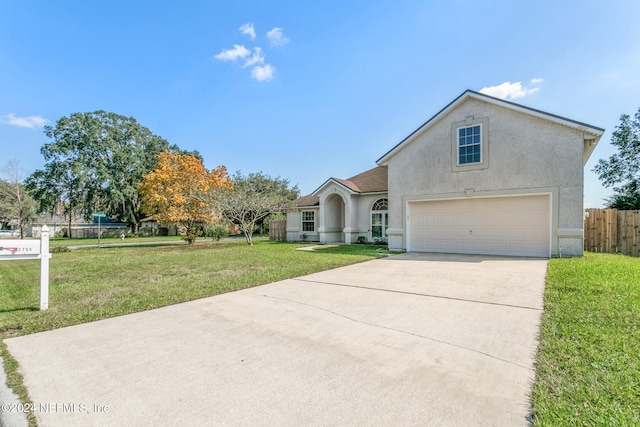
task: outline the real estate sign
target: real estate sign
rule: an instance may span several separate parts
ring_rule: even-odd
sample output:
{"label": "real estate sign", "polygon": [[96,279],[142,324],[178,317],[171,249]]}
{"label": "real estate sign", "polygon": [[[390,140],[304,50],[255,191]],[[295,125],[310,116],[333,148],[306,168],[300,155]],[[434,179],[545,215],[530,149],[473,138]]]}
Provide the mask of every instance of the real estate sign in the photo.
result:
{"label": "real estate sign", "polygon": [[4,260],[41,259],[40,278],[40,309],[44,310],[48,309],[49,277],[49,259],[51,255],[49,252],[49,228],[44,224],[42,231],[40,240],[0,240],[0,261]]}
{"label": "real estate sign", "polygon": [[41,242],[38,240],[0,240],[0,260],[35,259],[40,258],[40,248]]}

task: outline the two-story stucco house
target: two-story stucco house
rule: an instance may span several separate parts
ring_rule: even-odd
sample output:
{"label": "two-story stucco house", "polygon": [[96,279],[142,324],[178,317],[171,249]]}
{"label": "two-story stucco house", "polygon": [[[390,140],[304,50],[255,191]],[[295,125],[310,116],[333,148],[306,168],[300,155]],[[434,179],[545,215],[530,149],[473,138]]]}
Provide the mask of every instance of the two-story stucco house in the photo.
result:
{"label": "two-story stucco house", "polygon": [[387,239],[390,249],[404,251],[486,254],[542,257],[583,255],[583,167],[605,130],[597,127],[468,90],[462,94],[380,158],[377,167],[347,179],[330,178],[311,194],[297,200],[298,211],[287,214],[287,240],[313,240],[325,243],[338,242],[353,243],[362,235],[368,242],[377,238]]}

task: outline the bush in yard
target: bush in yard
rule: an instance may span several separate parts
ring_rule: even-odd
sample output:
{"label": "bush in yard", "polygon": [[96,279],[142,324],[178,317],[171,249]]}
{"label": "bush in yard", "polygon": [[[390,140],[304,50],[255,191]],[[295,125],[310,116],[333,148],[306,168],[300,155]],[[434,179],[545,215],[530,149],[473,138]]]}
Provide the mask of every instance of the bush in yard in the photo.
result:
{"label": "bush in yard", "polygon": [[229,224],[224,222],[215,222],[213,223],[207,224],[203,226],[203,237],[211,238],[214,241],[218,241],[228,236],[229,234]]}
{"label": "bush in yard", "polygon": [[375,237],[373,240],[374,241],[374,245],[387,245],[387,240],[384,238],[379,237]]}
{"label": "bush in yard", "polygon": [[190,245],[191,245],[195,242],[197,238],[203,234],[202,227],[198,226],[188,226],[181,224],[177,228],[177,235],[179,236]]}

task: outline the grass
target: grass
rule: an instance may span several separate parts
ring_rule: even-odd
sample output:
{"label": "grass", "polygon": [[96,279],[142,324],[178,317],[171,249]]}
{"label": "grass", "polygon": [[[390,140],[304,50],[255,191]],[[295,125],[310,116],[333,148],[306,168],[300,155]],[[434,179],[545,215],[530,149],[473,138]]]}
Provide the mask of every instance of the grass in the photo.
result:
{"label": "grass", "polygon": [[[369,260],[387,255],[386,248],[370,246],[342,246],[322,248],[312,252],[294,250],[298,247],[310,245],[258,240],[250,248],[243,239],[218,242],[199,243],[192,245],[116,247],[108,248],[85,248],[53,255],[50,264],[49,310],[39,311],[39,260],[23,260],[0,263],[0,339],[24,335],[165,306]],[[9,385],[24,403],[29,402],[27,391],[18,372],[18,365],[8,352],[4,343],[0,343],[0,353],[3,357]],[[78,245],[78,241],[64,240],[71,245]],[[35,426],[35,420],[31,414],[30,424]],[[81,243],[88,244],[87,239],[81,239]]]}
{"label": "grass", "polygon": [[65,253],[54,254],[50,264],[50,289],[49,310],[39,312],[39,262],[33,259],[0,263],[0,339],[47,330],[159,307],[182,302],[364,261],[385,255],[379,247],[363,246],[338,246],[311,252],[294,250],[305,245],[258,240],[253,247],[248,247],[244,240],[197,244],[192,246],[84,248]]}
{"label": "grass", "polygon": [[545,311],[543,315],[535,384],[533,388],[533,426],[640,426],[640,259],[616,255],[587,253],[583,258],[550,260],[545,295]]}
{"label": "grass", "polygon": [[[177,244],[186,244],[186,241],[181,240],[180,236],[156,236],[152,237],[130,237],[125,239],[124,241],[117,237],[111,238],[100,238],[100,244],[137,244],[135,243],[145,244],[157,242],[171,242]],[[50,238],[50,247],[65,246],[73,246],[98,245],[98,238],[77,238],[72,239],[66,238]]]}

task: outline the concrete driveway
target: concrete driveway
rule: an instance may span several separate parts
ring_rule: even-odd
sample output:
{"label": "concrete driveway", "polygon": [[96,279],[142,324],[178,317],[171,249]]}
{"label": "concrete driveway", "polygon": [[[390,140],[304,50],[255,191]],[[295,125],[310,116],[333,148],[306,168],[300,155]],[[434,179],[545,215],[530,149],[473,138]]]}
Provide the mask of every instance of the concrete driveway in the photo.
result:
{"label": "concrete driveway", "polygon": [[529,394],[533,376],[547,260],[409,253],[136,314],[5,340],[10,352],[19,362],[41,426],[202,425],[369,425],[502,426],[526,425],[530,409]]}

